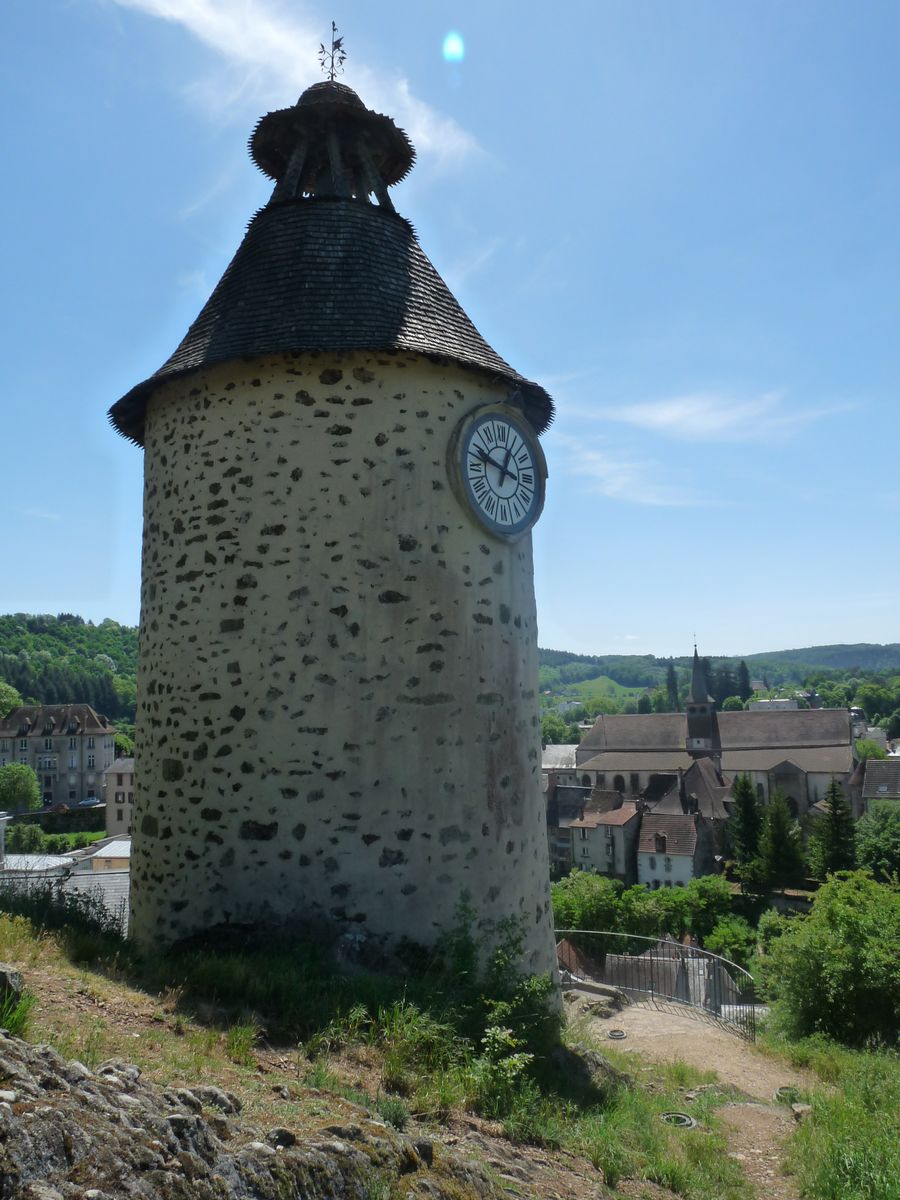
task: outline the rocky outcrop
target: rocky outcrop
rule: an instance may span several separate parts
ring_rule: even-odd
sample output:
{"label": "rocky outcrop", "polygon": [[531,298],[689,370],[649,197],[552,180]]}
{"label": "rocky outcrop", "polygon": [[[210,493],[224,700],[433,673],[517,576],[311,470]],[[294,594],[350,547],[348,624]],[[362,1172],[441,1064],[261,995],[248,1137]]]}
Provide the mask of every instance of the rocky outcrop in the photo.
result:
{"label": "rocky outcrop", "polygon": [[345,1104],[350,1120],[298,1129],[276,1128],[263,1135],[241,1123],[239,1099],[215,1086],[165,1089],[143,1081],[138,1067],[113,1059],[92,1071],[82,1063],[64,1060],[49,1046],[33,1046],[0,1032],[0,1200],[263,1200],[362,1200],[389,1195],[404,1200],[494,1200],[499,1194],[479,1164],[462,1160],[431,1141],[410,1139],[374,1119],[363,1109]]}

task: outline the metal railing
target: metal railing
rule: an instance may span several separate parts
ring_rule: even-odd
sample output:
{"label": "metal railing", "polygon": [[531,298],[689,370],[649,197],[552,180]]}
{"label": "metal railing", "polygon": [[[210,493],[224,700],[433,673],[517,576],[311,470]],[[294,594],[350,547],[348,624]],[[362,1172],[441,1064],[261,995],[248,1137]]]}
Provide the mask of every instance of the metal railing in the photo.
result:
{"label": "metal railing", "polygon": [[617,988],[633,1001],[648,1002],[658,1007],[692,1012],[714,1021],[750,1041],[756,1038],[756,995],[753,977],[740,966],[713,953],[666,938],[652,938],[608,931],[556,930],[557,956],[563,985],[590,988],[593,983]]}

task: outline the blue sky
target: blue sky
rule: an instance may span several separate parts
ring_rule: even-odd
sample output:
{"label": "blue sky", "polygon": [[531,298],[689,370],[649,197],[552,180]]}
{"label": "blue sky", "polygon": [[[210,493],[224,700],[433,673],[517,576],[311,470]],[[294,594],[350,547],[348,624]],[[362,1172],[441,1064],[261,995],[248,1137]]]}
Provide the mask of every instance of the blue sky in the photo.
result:
{"label": "blue sky", "polygon": [[[164,362],[215,285],[270,187],[246,155],[246,139],[262,112],[289,104],[320,75],[315,51],[335,18],[350,51],[343,80],[410,132],[420,161],[393,199],[481,332],[506,359],[555,395],[559,417],[544,441],[550,470],[546,508],[534,536],[540,644],[590,653],[688,654],[695,631],[705,654],[739,654],[826,641],[900,641],[900,501],[898,393],[900,389],[900,76],[900,7],[893,3],[678,0],[578,0],[553,7],[507,2],[261,0],[13,0],[4,7],[0,59],[4,172],[0,459],[6,497],[0,611],[68,611],[135,624],[139,602],[142,455],[106,426],[108,405]],[[441,46],[451,30],[464,40],[463,61],[445,62]]]}

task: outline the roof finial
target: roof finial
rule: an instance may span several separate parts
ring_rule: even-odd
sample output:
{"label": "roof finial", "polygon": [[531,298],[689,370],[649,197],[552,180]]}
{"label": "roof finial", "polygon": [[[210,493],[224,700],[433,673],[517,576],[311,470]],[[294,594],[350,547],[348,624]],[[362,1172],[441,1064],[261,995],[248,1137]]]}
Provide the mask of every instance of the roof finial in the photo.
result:
{"label": "roof finial", "polygon": [[333,20],[331,24],[332,32],[332,37],[330,50],[325,47],[324,43],[320,43],[319,58],[321,68],[328,76],[329,80],[333,82],[336,74],[343,74],[343,64],[346,58],[346,53],[343,48],[343,36],[338,37],[336,24]]}

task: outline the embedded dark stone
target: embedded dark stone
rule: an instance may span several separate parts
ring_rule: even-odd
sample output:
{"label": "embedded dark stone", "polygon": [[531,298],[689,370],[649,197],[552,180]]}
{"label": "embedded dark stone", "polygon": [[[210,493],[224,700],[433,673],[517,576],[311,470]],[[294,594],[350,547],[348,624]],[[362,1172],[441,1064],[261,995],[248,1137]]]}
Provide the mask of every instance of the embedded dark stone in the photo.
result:
{"label": "embedded dark stone", "polygon": [[371,833],[362,835],[362,839],[365,845],[370,845],[379,840],[380,840],[380,835]]}
{"label": "embedded dark stone", "polygon": [[418,548],[419,543],[418,543],[417,539],[409,535],[398,535],[398,543],[400,551],[408,552],[413,551]]}
{"label": "embedded dark stone", "polygon": [[411,838],[414,831],[410,828],[405,828],[396,831],[396,836],[399,841],[408,842]]}
{"label": "embedded dark stone", "polygon": [[299,823],[292,829],[292,835],[296,840],[301,841],[305,838],[307,830],[305,823]]}
{"label": "embedded dark stone", "polygon": [[163,760],[162,765],[162,773],[163,779],[169,782],[175,781],[184,777],[184,767],[182,762],[175,759],[168,758]]}
{"label": "embedded dark stone", "polygon": [[406,855],[401,851],[392,849],[385,847],[380,855],[379,862],[379,867],[391,867],[403,864],[407,861]]}
{"label": "embedded dark stone", "polygon": [[147,814],[143,816],[141,824],[141,830],[143,834],[149,837],[154,837],[158,836],[158,822],[156,818],[151,815]]}
{"label": "embedded dark stone", "polygon": [[409,596],[393,590],[388,590],[379,594],[378,598],[381,603],[386,604],[390,604],[402,602],[409,600]]}
{"label": "embedded dark stone", "polygon": [[265,526],[261,531],[261,536],[278,536],[283,535],[286,531],[286,526],[280,523],[269,526]]}
{"label": "embedded dark stone", "polygon": [[220,632],[224,633],[241,631],[244,627],[244,618],[229,618],[220,621]]}
{"label": "embedded dark stone", "polygon": [[282,797],[286,799],[292,799],[297,797],[298,793],[297,789],[290,787],[284,787],[280,789]]}
{"label": "embedded dark stone", "polygon": [[229,713],[230,717],[236,722],[242,720],[245,715],[246,710],[242,707],[238,706],[233,706]]}
{"label": "embedded dark stone", "polygon": [[493,625],[493,618],[480,613],[475,613],[472,620],[479,624],[486,625]]}
{"label": "embedded dark stone", "polygon": [[208,747],[206,743],[201,743],[192,751],[192,758],[196,761],[202,761],[206,759],[208,755]]}
{"label": "embedded dark stone", "polygon": [[499,619],[502,624],[508,624],[511,618],[511,611],[508,605],[501,603],[499,609]]}
{"label": "embedded dark stone", "polygon": [[320,383],[327,385],[332,385],[341,381],[343,377],[343,371],[336,368],[327,368],[322,371],[319,376]]}
{"label": "embedded dark stone", "polygon": [[278,832],[278,822],[263,823],[252,820],[248,820],[241,823],[239,835],[243,840],[266,841],[272,840]]}
{"label": "embedded dark stone", "polygon": [[221,810],[213,808],[205,808],[201,810],[201,819],[209,821],[217,821],[221,819],[222,815]]}

